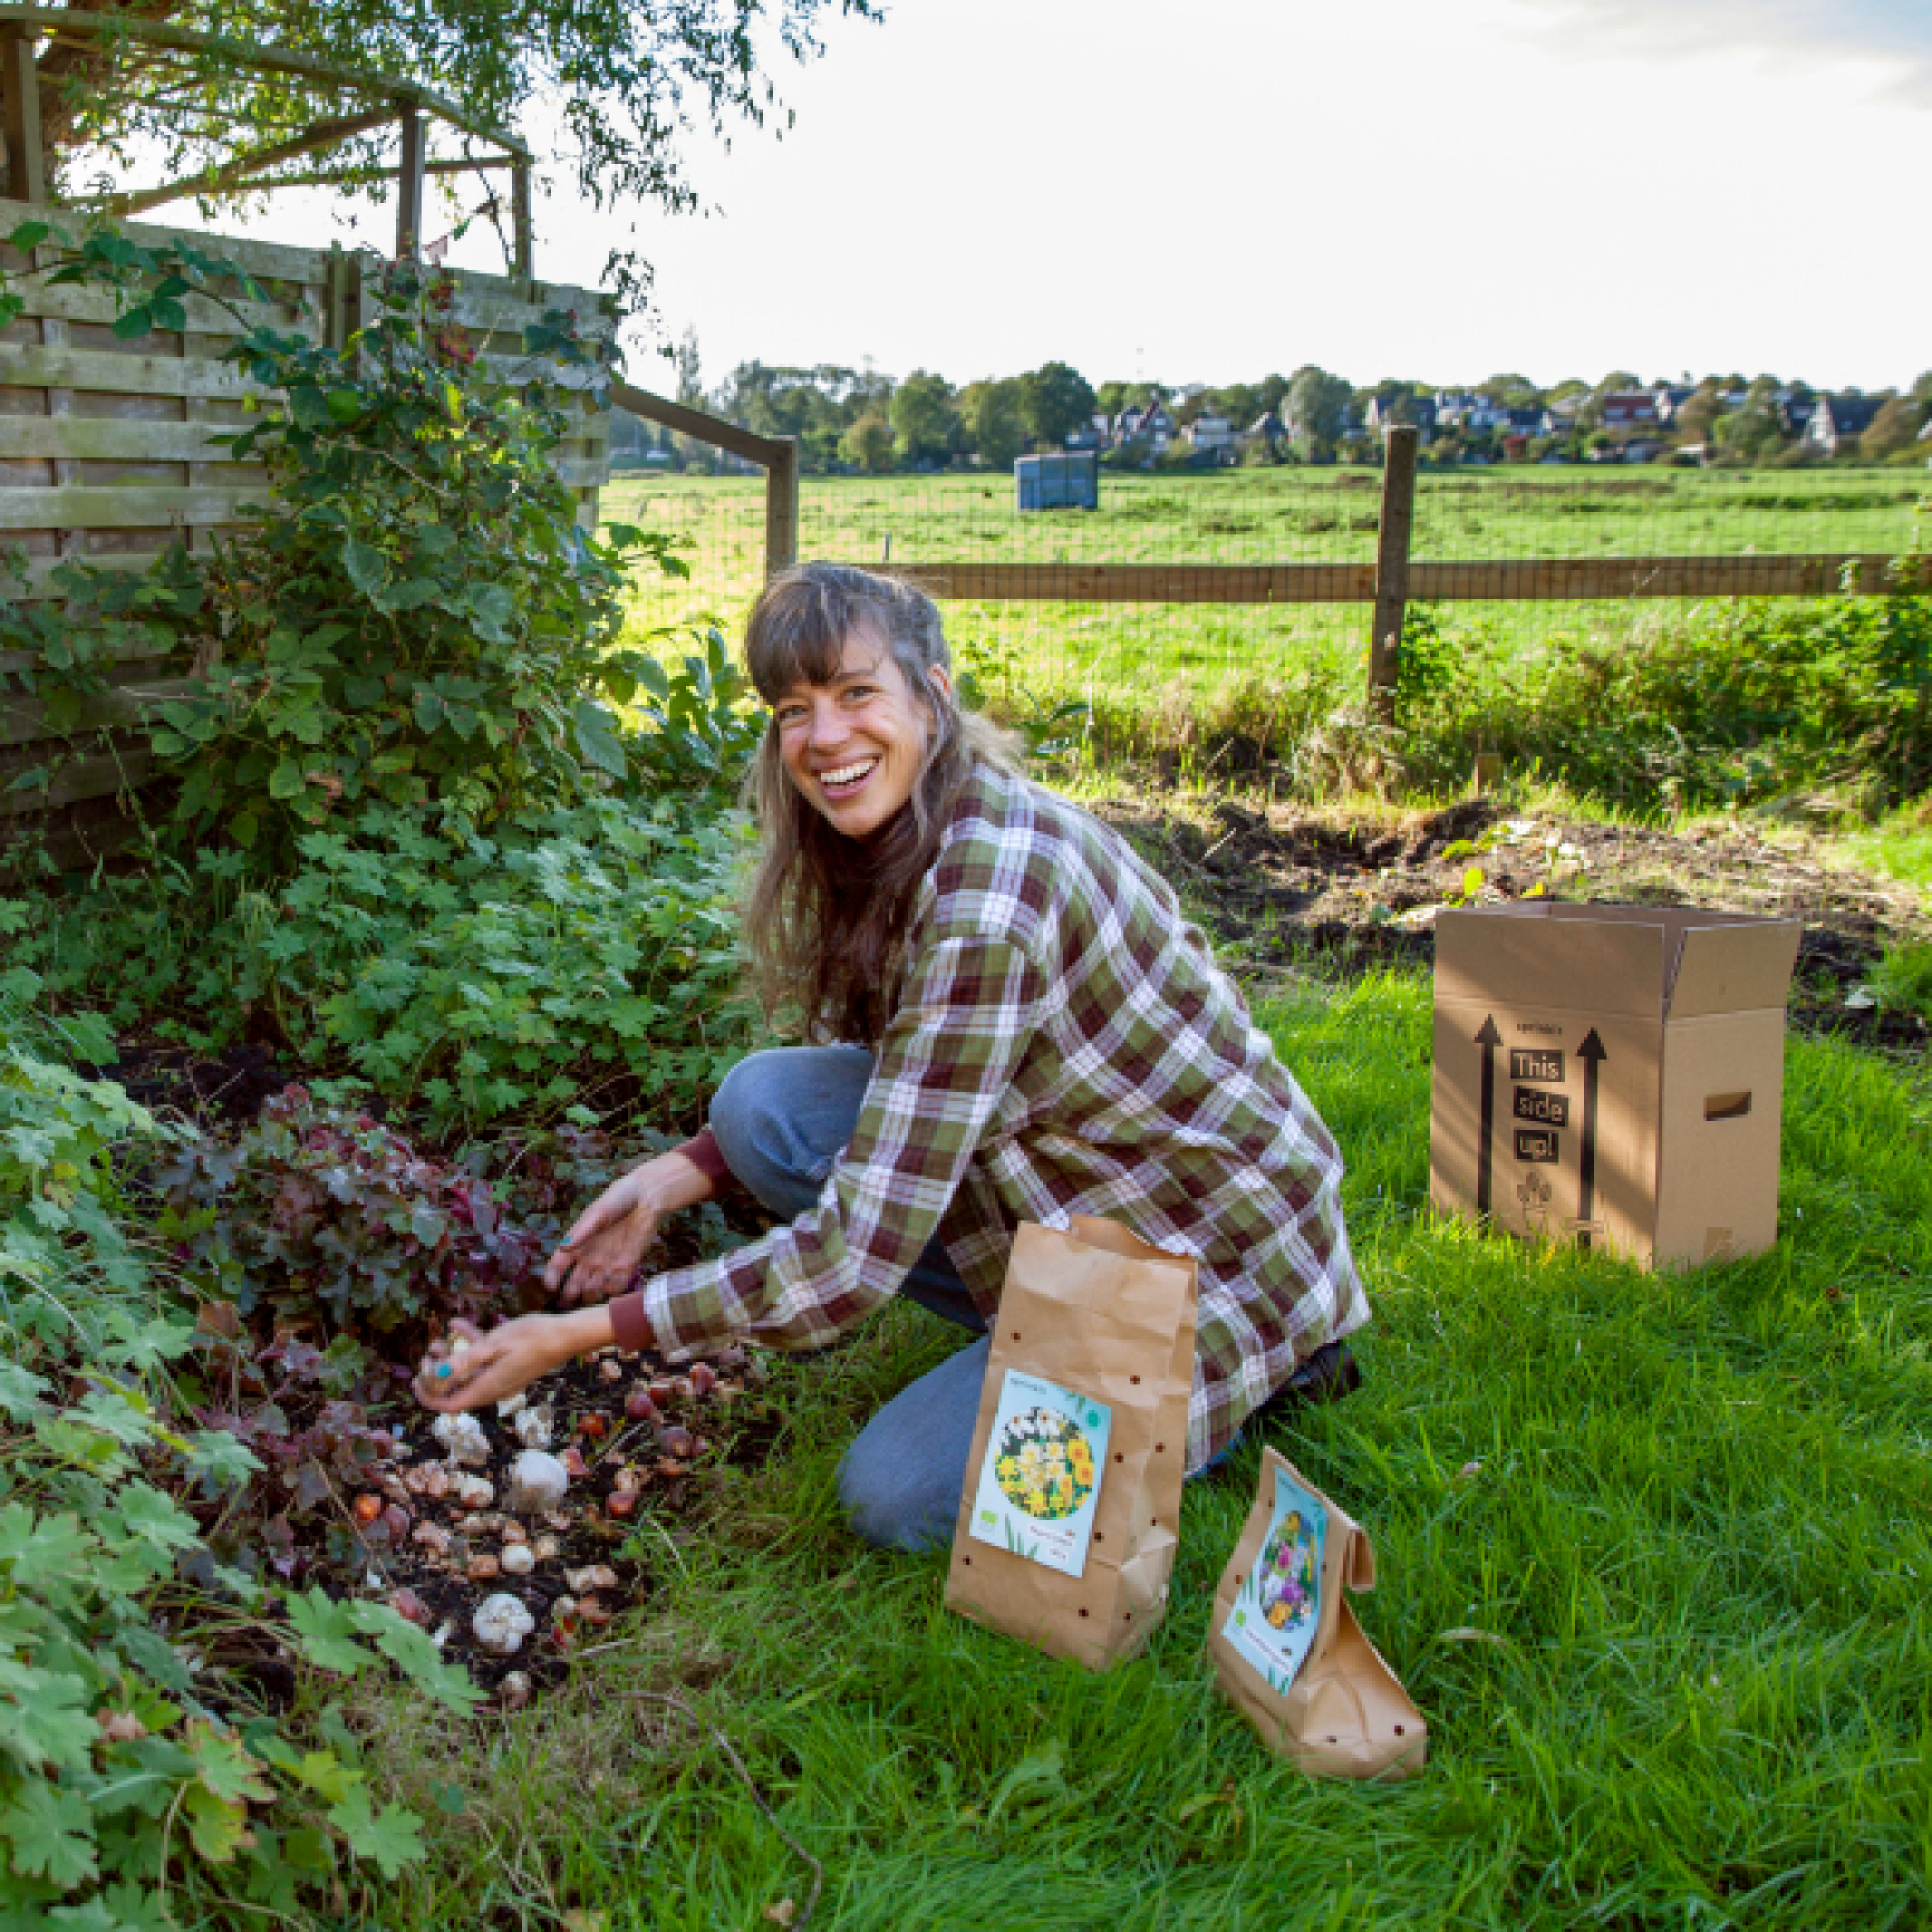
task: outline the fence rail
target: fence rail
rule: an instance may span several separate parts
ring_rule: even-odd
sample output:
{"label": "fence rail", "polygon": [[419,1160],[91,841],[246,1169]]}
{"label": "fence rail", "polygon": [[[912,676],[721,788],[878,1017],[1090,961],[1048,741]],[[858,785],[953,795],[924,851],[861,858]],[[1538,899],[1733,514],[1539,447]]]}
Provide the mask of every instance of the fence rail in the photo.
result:
{"label": "fence rail", "polygon": [[[107,568],[145,569],[177,538],[202,551],[219,534],[240,530],[269,496],[266,470],[209,440],[249,419],[245,402],[260,391],[222,355],[250,320],[338,344],[375,318],[362,257],[193,233],[184,239],[219,249],[257,278],[269,299],[240,320],[215,302],[189,300],[184,328],[125,343],[112,335],[113,307],[99,291],[20,281],[25,310],[0,332],[0,551],[26,554],[24,592],[6,580],[5,596],[54,596],[51,575],[69,559]],[[119,729],[104,751],[82,758],[49,759],[52,734],[33,697],[0,689],[0,845],[32,831],[47,832],[59,856],[85,860],[125,835],[112,801],[147,780],[149,760],[140,733],[141,716],[175,694],[174,667],[135,660],[117,667],[115,684],[84,724]],[[485,362],[521,362],[522,329],[554,308],[573,308],[585,334],[615,330],[610,299],[593,290],[467,273],[458,277],[451,318]],[[559,471],[578,494],[580,521],[594,525],[607,469],[608,411],[587,417],[559,453]],[[0,235],[32,216],[59,220],[61,212],[0,200]],[[153,245],[182,231],[125,223],[127,234]],[[0,657],[0,683],[33,668]],[[16,790],[16,781],[40,768],[44,781]],[[36,266],[10,255],[14,271]]]}

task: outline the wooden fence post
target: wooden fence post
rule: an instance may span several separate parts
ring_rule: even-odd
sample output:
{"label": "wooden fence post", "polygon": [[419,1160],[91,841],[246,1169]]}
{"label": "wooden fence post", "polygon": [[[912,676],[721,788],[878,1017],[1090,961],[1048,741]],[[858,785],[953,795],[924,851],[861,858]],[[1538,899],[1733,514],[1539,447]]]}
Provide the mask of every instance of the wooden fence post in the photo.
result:
{"label": "wooden fence post", "polygon": [[34,31],[19,23],[0,25],[0,131],[3,135],[9,197],[17,201],[41,205],[48,200],[42,145]]}
{"label": "wooden fence post", "polygon": [[1392,721],[1399,667],[1401,636],[1406,600],[1413,518],[1419,432],[1414,426],[1395,425],[1387,431],[1369,669],[1369,696],[1372,707],[1384,722]]}
{"label": "wooden fence post", "polygon": [[423,120],[418,107],[404,104],[399,115],[401,139],[397,208],[397,239],[395,254],[398,261],[414,257],[421,249],[425,177],[425,145]]}
{"label": "wooden fence post", "polygon": [[794,438],[778,439],[766,469],[766,575],[768,579],[798,561],[799,497],[798,446]]}
{"label": "wooden fence post", "polygon": [[520,282],[529,286],[534,280],[533,223],[530,164],[526,160],[514,163],[512,170],[512,209],[514,259],[513,275]]}

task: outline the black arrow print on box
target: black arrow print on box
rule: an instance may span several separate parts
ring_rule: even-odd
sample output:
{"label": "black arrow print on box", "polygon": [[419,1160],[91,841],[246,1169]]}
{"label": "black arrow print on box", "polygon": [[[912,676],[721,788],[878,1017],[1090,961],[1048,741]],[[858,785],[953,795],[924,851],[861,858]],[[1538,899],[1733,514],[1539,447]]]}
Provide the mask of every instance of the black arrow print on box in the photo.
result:
{"label": "black arrow print on box", "polygon": [[1492,1202],[1492,1151],[1495,1094],[1495,1053],[1502,1040],[1492,1016],[1487,1016],[1474,1040],[1483,1050],[1480,1094],[1480,1118],[1476,1183],[1476,1206],[1480,1216],[1490,1216]]}
{"label": "black arrow print on box", "polygon": [[1595,1207],[1599,1075],[1601,1063],[1608,1057],[1597,1032],[1593,1027],[1577,1050],[1577,1058],[1585,1064],[1579,1170],[1578,1247],[1587,1250],[1591,1245],[1590,1226]]}

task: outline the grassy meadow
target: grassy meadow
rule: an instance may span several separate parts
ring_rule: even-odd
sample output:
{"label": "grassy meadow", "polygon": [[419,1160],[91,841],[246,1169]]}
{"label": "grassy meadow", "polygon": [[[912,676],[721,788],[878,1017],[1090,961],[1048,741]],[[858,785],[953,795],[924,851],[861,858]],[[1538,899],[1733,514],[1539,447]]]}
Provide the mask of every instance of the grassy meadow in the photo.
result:
{"label": "grassy meadow", "polygon": [[960,1621],[942,1606],[943,1560],[869,1552],[842,1530],[833,1496],[837,1460],[863,1417],[951,1347],[934,1321],[895,1307],[838,1352],[780,1370],[788,1429],[763,1470],[734,1475],[701,1532],[639,1532],[659,1594],[578,1667],[569,1689],[489,1736],[383,1698],[364,1708],[377,1762],[432,1821],[432,1861],[393,1889],[381,1921],[391,1932],[465,1923],[602,1932],[754,1928],[802,1919],[812,1882],[715,1746],[629,1694],[676,1689],[729,1736],[781,1823],[825,1869],[813,1927],[1075,1932],[1298,1927],[1913,1927],[1932,1914],[1932,1233],[1923,1179],[1932,1097],[1918,1067],[1805,1037],[1790,1043],[1782,1239],[1765,1257],[1656,1280],[1604,1257],[1528,1250],[1427,1217],[1428,984],[1406,975],[1295,991],[1261,1014],[1349,1152],[1348,1215],[1377,1317],[1360,1341],[1366,1389],[1269,1431],[1269,1438],[1370,1529],[1381,1581],[1356,1607],[1432,1725],[1428,1775],[1390,1789],[1312,1782],[1273,1760],[1214,1692],[1203,1650],[1211,1595],[1256,1485],[1257,1446],[1187,1492],[1170,1617],[1146,1656],[1098,1678]]}
{"label": "grassy meadow", "polygon": [[[803,479],[800,555],[847,562],[1370,562],[1376,550],[1380,473],[1365,468],[1289,468],[1159,475],[1103,472],[1099,511],[1019,515],[1009,479],[965,475]],[[1514,467],[1421,474],[1412,554],[1421,560],[1902,551],[1926,545],[1923,479],[1903,469],[1722,471]],[[1066,697],[1182,708],[1257,690],[1293,668],[1353,680],[1369,630],[1365,607],[947,603],[948,625],[964,661],[1009,704]],[[616,477],[602,497],[605,516],[672,532],[686,540],[690,580],[639,579],[632,603],[639,631],[713,621],[735,633],[761,579],[763,479],[632,474]],[[1526,653],[1558,628],[1615,639],[1665,608],[1655,604],[1495,604],[1456,606],[1456,615]]]}

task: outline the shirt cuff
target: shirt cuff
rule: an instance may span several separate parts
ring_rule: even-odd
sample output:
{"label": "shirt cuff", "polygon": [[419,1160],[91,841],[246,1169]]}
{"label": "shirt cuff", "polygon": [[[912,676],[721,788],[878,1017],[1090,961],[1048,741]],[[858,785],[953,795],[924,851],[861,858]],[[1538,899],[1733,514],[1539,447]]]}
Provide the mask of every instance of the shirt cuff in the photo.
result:
{"label": "shirt cuff", "polygon": [[742,1184],[728,1165],[711,1129],[707,1126],[699,1135],[680,1145],[673,1151],[687,1159],[712,1181],[715,1195],[738,1191]]}
{"label": "shirt cuff", "polygon": [[647,1315],[642,1292],[633,1292],[613,1299],[607,1304],[617,1347],[629,1354],[651,1347],[654,1330]]}

